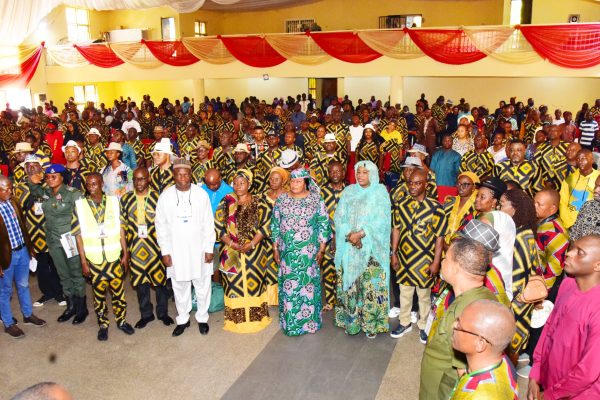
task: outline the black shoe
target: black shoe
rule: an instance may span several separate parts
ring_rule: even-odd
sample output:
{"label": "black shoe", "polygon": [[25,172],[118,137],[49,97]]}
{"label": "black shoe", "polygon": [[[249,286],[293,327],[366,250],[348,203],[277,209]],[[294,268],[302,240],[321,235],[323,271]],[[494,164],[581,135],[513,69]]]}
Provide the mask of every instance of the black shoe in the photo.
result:
{"label": "black shoe", "polygon": [[177,325],[172,334],[173,337],[176,337],[181,335],[185,330],[187,328],[190,326],[190,322],[189,321],[185,324],[179,325]]}
{"label": "black shoe", "polygon": [[142,318],[135,324],[135,328],[138,329],[142,329],[150,322],[155,320],[155,319],[154,315],[149,316],[151,317]]}
{"label": "black shoe", "polygon": [[83,323],[86,319],[89,313],[87,309],[86,299],[85,295],[83,296],[74,296],[76,307],[75,306],[76,313],[75,317],[72,322],[75,325]]}
{"label": "black shoe", "polygon": [[198,323],[199,329],[200,334],[205,335],[207,335],[209,331],[209,327],[208,323]]}
{"label": "black shoe", "polygon": [[118,329],[119,329],[128,335],[131,335],[135,333],[135,331],[133,327],[128,323],[126,322],[124,322],[119,325],[117,325]]}
{"label": "black shoe", "polygon": [[107,341],[108,337],[108,327],[100,327],[99,331],[98,332],[97,339],[100,341]]}
{"label": "black shoe", "polygon": [[65,322],[69,320],[76,314],[75,301],[76,297],[74,296],[67,296],[66,301],[67,301],[67,305],[65,310],[62,315],[59,316],[57,320],[59,322]]}
{"label": "black shoe", "polygon": [[168,315],[159,317],[157,318],[161,321],[162,321],[165,326],[169,326],[175,323],[173,319]]}

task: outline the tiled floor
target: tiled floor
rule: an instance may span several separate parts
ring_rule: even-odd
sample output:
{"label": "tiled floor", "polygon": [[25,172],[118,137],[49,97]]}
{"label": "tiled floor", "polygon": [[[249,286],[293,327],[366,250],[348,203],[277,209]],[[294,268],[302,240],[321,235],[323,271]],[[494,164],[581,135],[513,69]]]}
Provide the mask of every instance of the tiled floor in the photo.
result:
{"label": "tiled floor", "polygon": [[[42,307],[33,309],[36,315],[47,320],[48,326],[41,328],[22,326],[27,336],[17,341],[0,331],[0,363],[3,371],[0,377],[0,399],[7,399],[23,388],[41,381],[56,381],[67,387],[77,399],[127,400],[182,399],[345,399],[369,399],[388,400],[416,399],[418,395],[420,361],[423,349],[416,330],[396,341],[386,334],[369,341],[364,335],[348,336],[340,329],[333,326],[331,312],[325,314],[323,329],[316,334],[293,338],[287,337],[279,331],[276,314],[270,326],[256,334],[240,335],[222,331],[222,313],[211,314],[209,336],[201,336],[195,323],[178,338],[171,337],[172,327],[165,327],[157,320],[128,337],[113,325],[109,328],[109,341],[104,343],[96,341],[97,325],[93,315],[81,326],[57,323],[56,318],[64,311],[54,301]],[[128,319],[133,325],[139,318],[135,293],[128,287],[126,292],[129,303]],[[36,299],[40,295],[32,278],[32,298]],[[170,314],[175,315],[174,305],[170,303]],[[13,311],[19,310],[14,296]]]}

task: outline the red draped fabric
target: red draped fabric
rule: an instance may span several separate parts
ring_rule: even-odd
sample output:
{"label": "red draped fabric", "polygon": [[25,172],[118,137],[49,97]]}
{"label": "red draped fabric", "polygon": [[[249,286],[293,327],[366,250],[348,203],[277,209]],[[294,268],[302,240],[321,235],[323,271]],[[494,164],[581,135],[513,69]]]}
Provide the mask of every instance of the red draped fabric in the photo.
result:
{"label": "red draped fabric", "polygon": [[199,61],[183,44],[181,41],[171,41],[167,42],[159,41],[146,41],[142,41],[154,56],[163,63],[173,66],[185,66],[193,64]]}
{"label": "red draped fabric", "polygon": [[263,68],[272,67],[282,63],[287,60],[271,47],[264,37],[256,36],[234,37],[226,37],[218,36],[229,52],[238,60],[252,67]]}
{"label": "red draped fabric", "polygon": [[326,53],[342,61],[353,63],[364,63],[369,62],[381,57],[381,54],[365,44],[363,40],[354,32],[336,32],[326,33],[309,33],[312,38]]}
{"label": "red draped fabric", "polygon": [[570,68],[586,68],[595,66],[600,64],[600,24],[596,23],[594,24],[573,24],[553,26],[520,26],[519,28],[526,39],[540,56],[559,66]]}
{"label": "red draped fabric", "polygon": [[34,75],[43,52],[43,42],[36,51],[27,59],[22,62],[19,67],[20,73],[14,74],[0,74],[0,88],[9,87],[26,87]]}
{"label": "red draped fabric", "polygon": [[106,68],[110,68],[118,66],[124,63],[106,44],[99,44],[95,45],[75,45],[74,46],[84,58],[92,64],[99,67]]}
{"label": "red draped fabric", "polygon": [[471,63],[482,59],[487,56],[478,49],[472,41],[463,30],[437,29],[408,29],[408,34],[415,44],[427,55],[437,61],[448,64],[457,65]]}

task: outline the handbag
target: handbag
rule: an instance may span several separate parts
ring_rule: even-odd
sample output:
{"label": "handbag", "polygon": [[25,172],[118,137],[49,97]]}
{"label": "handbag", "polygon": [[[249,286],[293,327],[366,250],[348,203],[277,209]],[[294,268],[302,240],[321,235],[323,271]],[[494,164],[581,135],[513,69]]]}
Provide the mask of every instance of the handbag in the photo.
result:
{"label": "handbag", "polygon": [[524,288],[518,293],[515,299],[521,303],[530,304],[539,302],[545,300],[548,296],[548,290],[544,278],[538,274],[530,276],[528,281]]}

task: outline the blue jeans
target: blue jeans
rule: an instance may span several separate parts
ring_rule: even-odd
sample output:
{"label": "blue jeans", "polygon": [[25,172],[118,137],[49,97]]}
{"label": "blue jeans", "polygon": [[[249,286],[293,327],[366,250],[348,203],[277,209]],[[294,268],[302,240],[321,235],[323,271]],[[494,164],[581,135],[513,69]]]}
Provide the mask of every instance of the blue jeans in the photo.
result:
{"label": "blue jeans", "polygon": [[30,256],[26,247],[12,253],[11,262],[8,269],[4,270],[4,275],[0,280],[0,311],[5,328],[13,325],[13,315],[11,311],[10,298],[11,300],[13,280],[15,281],[17,292],[22,314],[26,318],[32,316],[32,303],[29,288],[29,270]]}

